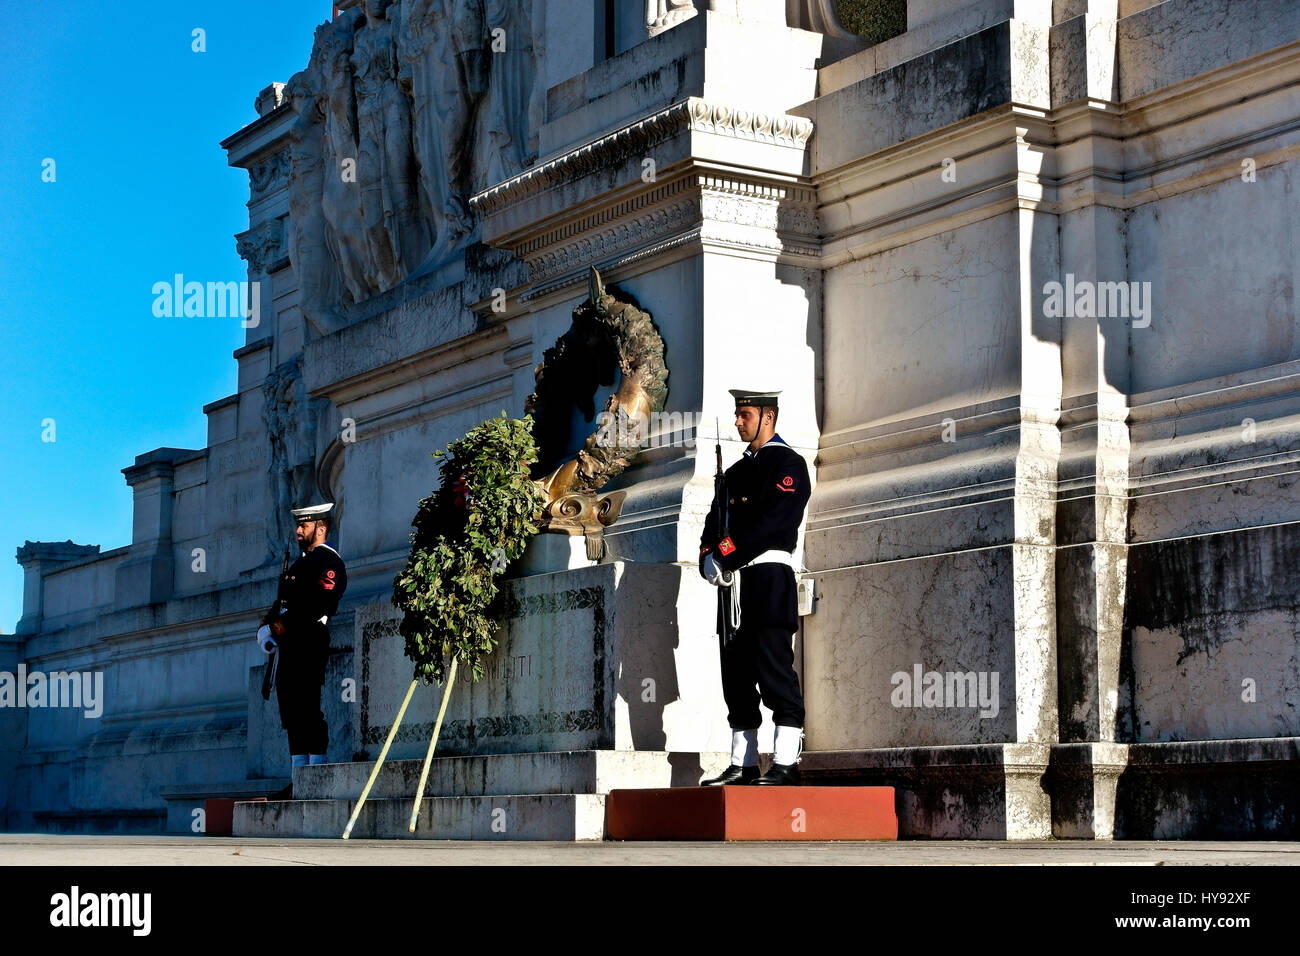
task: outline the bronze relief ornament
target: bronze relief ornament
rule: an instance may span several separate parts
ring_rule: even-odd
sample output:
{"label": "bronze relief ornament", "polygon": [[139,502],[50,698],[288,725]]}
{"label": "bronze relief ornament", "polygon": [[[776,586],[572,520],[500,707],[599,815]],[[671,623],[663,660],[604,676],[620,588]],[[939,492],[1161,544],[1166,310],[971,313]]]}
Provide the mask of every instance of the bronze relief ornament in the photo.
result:
{"label": "bronze relief ornament", "polygon": [[604,555],[603,529],[617,521],[626,492],[618,491],[601,496],[599,490],[623,472],[639,452],[644,429],[640,427],[609,429],[598,424],[577,453],[559,462],[556,450],[566,447],[572,410],[576,407],[588,422],[596,418],[593,397],[598,387],[619,384],[603,408],[605,421],[644,423],[663,410],[668,390],[664,343],[649,313],[640,309],[630,295],[615,289],[608,291],[594,266],[589,274],[589,298],[574,309],[571,327],[545,353],[535,372],[535,389],[524,406],[534,419],[534,431],[542,457],[534,476],[547,498],[540,525],[543,531],[585,536],[588,559],[597,560]]}

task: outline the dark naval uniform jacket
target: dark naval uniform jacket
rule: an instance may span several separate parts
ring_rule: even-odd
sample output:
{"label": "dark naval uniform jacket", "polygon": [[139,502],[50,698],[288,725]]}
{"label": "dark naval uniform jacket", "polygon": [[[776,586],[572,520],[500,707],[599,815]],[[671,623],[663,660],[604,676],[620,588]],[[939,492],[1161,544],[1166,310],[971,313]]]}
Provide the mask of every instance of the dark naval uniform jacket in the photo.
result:
{"label": "dark naval uniform jacket", "polygon": [[[334,615],[347,586],[347,577],[343,559],[328,544],[321,544],[300,556],[281,578],[278,602],[285,611],[277,617],[284,630],[277,638],[279,659],[277,684],[285,680],[319,685],[323,683],[329,644],[328,619]],[[274,625],[274,611],[262,623]]]}
{"label": "dark naval uniform jacket", "polygon": [[728,502],[728,533],[724,536],[718,524],[716,496],[706,521],[701,541],[701,565],[709,552],[724,571],[741,571],[740,603],[742,628],[777,628],[793,632],[798,626],[795,574],[789,566],[777,563],[747,564],[768,550],[792,552],[797,544],[797,535],[811,491],[809,473],[804,458],[775,435],[754,453],[748,449],[725,473]]}

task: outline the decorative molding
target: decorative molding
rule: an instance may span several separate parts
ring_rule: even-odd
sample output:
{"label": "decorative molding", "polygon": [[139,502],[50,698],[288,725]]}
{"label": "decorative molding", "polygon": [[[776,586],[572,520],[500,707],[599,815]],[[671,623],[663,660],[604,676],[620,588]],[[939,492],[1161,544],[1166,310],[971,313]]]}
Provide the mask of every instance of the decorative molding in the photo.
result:
{"label": "decorative molding", "polygon": [[24,545],[17,549],[16,560],[21,565],[43,562],[52,566],[84,558],[101,556],[101,549],[99,545],[80,545],[73,543],[70,539],[64,542],[25,541]]}
{"label": "decorative molding", "polygon": [[[697,225],[686,231],[625,254],[616,256],[596,265],[607,271],[614,272],[639,261],[671,253],[678,248],[700,241],[702,229]],[[562,273],[544,282],[536,283],[521,297],[523,301],[531,301],[546,297],[558,291],[585,281],[584,266],[576,270]]]}
{"label": "decorative molding", "polygon": [[502,353],[502,359],[505,365],[513,370],[532,366],[534,364],[533,357],[533,343],[531,338],[513,344]]}
{"label": "decorative molding", "polygon": [[669,181],[656,184],[651,188],[576,216],[560,225],[533,235],[521,242],[508,244],[517,257],[527,259],[544,249],[563,243],[567,239],[603,228],[613,229],[620,225],[627,225],[638,218],[636,214],[648,208],[680,201],[680,197],[695,185],[691,176],[678,176]]}
{"label": "decorative molding", "polygon": [[280,107],[285,102],[284,91],[287,85],[283,82],[273,82],[262,90],[255,99],[254,106],[256,112],[259,117],[263,116]]}
{"label": "decorative molding", "polygon": [[287,187],[290,163],[288,148],[281,148],[248,168],[250,181],[251,202],[262,198],[273,189]]}
{"label": "decorative molding", "polygon": [[722,176],[712,173],[690,173],[594,210],[508,247],[529,265],[531,283],[546,284],[556,277],[573,274],[690,231],[695,238],[766,253],[818,256],[820,252],[815,192],[811,187]]}
{"label": "decorative molding", "polygon": [[759,112],[740,108],[734,108],[693,97],[686,101],[691,119],[689,126],[691,131],[708,132],[735,138],[800,149],[806,146],[813,132],[813,121],[807,118],[778,113]]}
{"label": "decorative molding", "polygon": [[813,123],[809,119],[775,112],[769,113],[731,107],[692,97],[505,181],[473,197],[469,205],[478,216],[487,216],[533,195],[581,178],[592,172],[644,155],[651,148],[684,132],[704,132],[801,150],[805,148],[813,132]]}
{"label": "decorative molding", "polygon": [[248,262],[251,271],[260,274],[268,273],[272,264],[285,257],[283,219],[278,218],[266,220],[250,230],[236,235],[238,255]]}
{"label": "decorative molding", "polygon": [[561,245],[552,247],[538,255],[527,258],[532,283],[544,281],[557,275],[580,269],[659,238],[665,237],[700,221],[701,215],[699,198],[687,195],[671,205],[663,206],[623,221],[612,227]]}

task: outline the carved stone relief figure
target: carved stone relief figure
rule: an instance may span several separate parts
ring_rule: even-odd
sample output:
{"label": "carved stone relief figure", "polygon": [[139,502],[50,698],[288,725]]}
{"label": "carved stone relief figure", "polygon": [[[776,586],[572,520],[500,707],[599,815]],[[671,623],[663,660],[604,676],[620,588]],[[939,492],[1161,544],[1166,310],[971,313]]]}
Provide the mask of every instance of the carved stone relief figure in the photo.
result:
{"label": "carved stone relief figure", "polygon": [[472,233],[473,221],[466,202],[471,191],[470,172],[474,122],[478,107],[488,88],[487,37],[481,0],[409,0],[399,35],[403,75],[410,87],[414,108],[414,139],[418,160],[421,199],[434,231],[434,247],[424,261],[437,264],[445,260]]}
{"label": "carved stone relief figure", "polygon": [[264,161],[257,164],[249,170],[251,198],[255,200],[263,197],[271,190],[281,185],[287,172],[287,155],[282,151],[277,151]]}
{"label": "carved stone relief figure", "polygon": [[289,510],[308,502],[316,493],[315,458],[318,404],[308,400],[302,374],[301,356],[274,369],[263,383],[263,417],[268,437],[268,477],[273,515],[268,530],[269,560],[277,559],[294,535]]}
{"label": "carved stone relief figure", "polygon": [[499,183],[519,172],[536,157],[530,154],[532,94],[535,72],[533,41],[533,0],[485,0],[485,11],[491,43],[490,66],[490,104],[488,120],[489,144],[487,159],[488,184]]}
{"label": "carved stone relief figure", "polygon": [[324,189],[324,125],[326,100],[322,94],[323,80],[318,56],[314,53],[308,68],[293,76],[285,87],[285,95],[296,116],[290,131],[290,176],[289,203],[291,226],[288,248],[299,286],[300,306],[304,316],[319,334],[327,334],[343,326],[343,317],[337,307],[341,291],[337,267],[326,245],[326,221],[322,205]]}
{"label": "carved stone relief figure", "polygon": [[545,0],[532,0],[532,46],[534,69],[531,94],[528,111],[529,135],[526,164],[534,164],[539,156],[539,140],[540,130],[546,119],[546,84],[538,76],[546,57],[546,7]]}
{"label": "carved stone relief figure", "polygon": [[357,168],[363,222],[375,281],[380,292],[394,286],[416,265],[429,246],[417,200],[411,132],[411,106],[399,86],[394,24],[390,15],[398,16],[401,8],[390,0],[364,0],[365,22],[356,34],[351,61],[355,75],[358,157]]}
{"label": "carved stone relief figure", "polygon": [[646,22],[649,36],[653,37],[696,15],[697,11],[694,0],[646,0]]}
{"label": "carved stone relief figure", "polygon": [[[543,0],[364,0],[318,28],[309,67],[295,76],[285,93],[296,115],[289,136],[291,231],[288,240],[300,286],[304,314],[319,334],[333,332],[346,321],[346,306],[393,287],[421,267],[443,263],[474,238],[475,222],[467,201],[484,180],[502,181],[536,161],[538,131],[544,118],[545,92],[535,80],[545,32]],[[475,145],[485,148],[476,160]]]}
{"label": "carved stone relief figure", "polygon": [[324,81],[323,92],[326,98],[322,206],[327,225],[326,243],[338,267],[343,284],[353,302],[362,301],[378,289],[367,280],[373,273],[361,212],[358,176],[357,118],[351,64],[353,33],[360,17],[359,11],[351,10],[319,29],[316,40]]}

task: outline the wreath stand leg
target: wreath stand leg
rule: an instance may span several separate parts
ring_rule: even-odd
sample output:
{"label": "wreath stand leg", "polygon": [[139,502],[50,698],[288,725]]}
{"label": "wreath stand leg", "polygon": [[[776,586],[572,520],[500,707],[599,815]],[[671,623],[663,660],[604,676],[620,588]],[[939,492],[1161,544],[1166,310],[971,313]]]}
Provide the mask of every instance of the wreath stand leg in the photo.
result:
{"label": "wreath stand leg", "polygon": [[410,685],[384,745],[341,838],[345,840],[349,839],[351,833],[358,819],[364,804],[375,782],[400,725],[418,682],[416,678]]}
{"label": "wreath stand leg", "polygon": [[415,833],[419,811],[423,799],[432,760],[451,692],[454,686],[458,660],[454,655],[444,686],[441,703],[424,762],[417,792],[410,817],[408,832]]}

